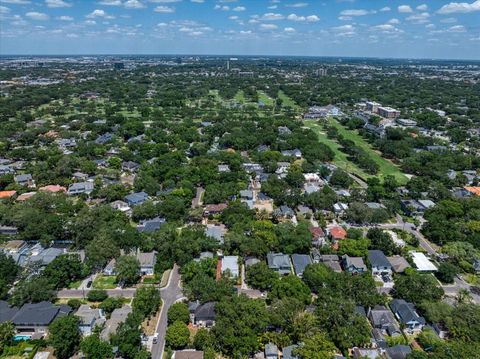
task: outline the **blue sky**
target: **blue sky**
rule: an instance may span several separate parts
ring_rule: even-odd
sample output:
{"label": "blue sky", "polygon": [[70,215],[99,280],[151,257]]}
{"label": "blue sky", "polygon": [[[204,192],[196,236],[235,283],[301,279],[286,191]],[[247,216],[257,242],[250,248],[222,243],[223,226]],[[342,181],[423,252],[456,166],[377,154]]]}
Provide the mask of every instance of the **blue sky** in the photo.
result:
{"label": "blue sky", "polygon": [[221,0],[0,0],[0,54],[216,54],[263,55],[352,56],[424,58],[480,59],[480,0],[454,2],[440,0]]}

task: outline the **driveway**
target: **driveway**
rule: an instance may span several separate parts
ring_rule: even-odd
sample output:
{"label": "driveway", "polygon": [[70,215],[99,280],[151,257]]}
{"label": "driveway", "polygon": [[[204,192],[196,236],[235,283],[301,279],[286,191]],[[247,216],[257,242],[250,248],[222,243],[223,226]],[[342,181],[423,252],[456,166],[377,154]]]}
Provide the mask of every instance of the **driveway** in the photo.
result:
{"label": "driveway", "polygon": [[167,313],[172,304],[182,299],[183,295],[180,281],[182,280],[179,271],[179,267],[175,264],[170,274],[170,277],[167,286],[160,289],[163,302],[159,320],[157,325],[156,332],[158,335],[158,342],[152,346],[152,359],[162,359],[165,345],[165,338],[167,326]]}

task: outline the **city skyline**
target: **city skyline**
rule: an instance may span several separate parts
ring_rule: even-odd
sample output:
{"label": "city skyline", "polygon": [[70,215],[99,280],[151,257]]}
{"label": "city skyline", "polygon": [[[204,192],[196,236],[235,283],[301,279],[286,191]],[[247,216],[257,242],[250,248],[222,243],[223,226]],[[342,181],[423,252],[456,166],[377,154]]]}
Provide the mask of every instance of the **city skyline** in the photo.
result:
{"label": "city skyline", "polygon": [[180,0],[108,0],[90,1],[56,0],[35,1],[25,0],[0,0],[0,54],[36,55],[123,54],[270,55],[449,59],[480,59],[480,0],[464,2],[403,0],[399,1],[372,1],[350,0],[314,1]]}

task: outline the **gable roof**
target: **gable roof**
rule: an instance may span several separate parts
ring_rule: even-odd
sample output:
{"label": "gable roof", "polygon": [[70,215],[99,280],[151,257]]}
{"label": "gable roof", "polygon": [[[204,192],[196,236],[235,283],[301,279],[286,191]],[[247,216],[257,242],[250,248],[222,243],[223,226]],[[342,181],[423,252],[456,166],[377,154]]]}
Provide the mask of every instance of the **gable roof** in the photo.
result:
{"label": "gable roof", "polygon": [[303,254],[293,254],[291,257],[295,272],[298,276],[301,276],[308,265],[312,263],[311,257],[309,255]]}
{"label": "gable roof", "polygon": [[391,268],[391,265],[384,253],[380,250],[369,250],[368,253],[368,259],[372,267],[382,267]]}
{"label": "gable roof", "polygon": [[38,326],[47,326],[58,316],[67,314],[71,312],[71,308],[67,306],[55,306],[50,302],[45,301],[38,303],[30,303],[24,304],[12,319],[13,324],[17,326],[29,325]]}
{"label": "gable roof", "polygon": [[216,316],[215,310],[216,304],[216,302],[208,302],[198,306],[195,310],[195,319],[198,320],[214,320]]}
{"label": "gable roof", "polygon": [[11,321],[14,316],[15,316],[19,309],[15,307],[10,306],[8,302],[4,301],[0,301],[0,324],[9,321]]}
{"label": "gable roof", "polygon": [[345,239],[347,235],[347,233],[343,228],[339,226],[334,226],[336,227],[331,227],[329,230],[330,235],[335,239]]}
{"label": "gable roof", "polygon": [[421,317],[416,313],[414,304],[408,303],[402,299],[394,299],[390,304],[392,309],[397,315],[402,323],[417,322],[421,324],[425,324],[425,318]]}

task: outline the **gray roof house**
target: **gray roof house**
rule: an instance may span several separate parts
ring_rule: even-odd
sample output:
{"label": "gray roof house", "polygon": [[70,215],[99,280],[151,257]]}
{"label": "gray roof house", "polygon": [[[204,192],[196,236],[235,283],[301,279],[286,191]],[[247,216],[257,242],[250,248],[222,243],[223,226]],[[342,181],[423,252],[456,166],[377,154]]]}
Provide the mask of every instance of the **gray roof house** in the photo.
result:
{"label": "gray roof house", "polygon": [[291,258],[295,272],[298,277],[302,277],[304,271],[306,267],[310,264],[312,264],[312,261],[310,256],[305,254],[292,254]]}
{"label": "gray roof house", "polygon": [[194,324],[200,326],[205,327],[209,327],[213,326],[216,318],[215,308],[216,306],[216,302],[207,302],[196,307],[194,311],[194,321],[193,319]]}
{"label": "gray roof house", "polygon": [[294,349],[295,349],[299,346],[294,344],[283,348],[282,353],[283,356],[281,357],[284,359],[300,359],[298,356],[294,355],[293,354]]}
{"label": "gray roof house", "polygon": [[161,227],[167,221],[163,218],[161,217],[157,217],[155,218],[141,221],[139,225],[137,225],[137,231],[141,233],[152,233],[158,231]]}
{"label": "gray roof house", "polygon": [[267,343],[265,346],[265,359],[278,359],[279,355],[278,348],[275,344],[271,343]]}
{"label": "gray roof house", "polygon": [[88,305],[82,304],[78,309],[75,315],[80,319],[79,328],[82,334],[82,335],[86,336],[91,335],[96,325],[101,326],[105,321],[105,320],[100,309],[93,309]]}
{"label": "gray roof house", "polygon": [[8,302],[4,301],[0,301],[0,324],[1,324],[5,322],[11,321],[12,319],[18,311],[17,307],[10,306]]}
{"label": "gray roof house", "polygon": [[148,194],[144,192],[140,192],[136,193],[133,193],[126,196],[125,195],[125,200],[128,204],[130,206],[135,206],[144,203],[148,198]]}
{"label": "gray roof house", "polygon": [[226,232],[226,228],[225,225],[221,224],[222,225],[207,225],[206,229],[205,230],[205,234],[209,237],[211,237],[217,241],[218,243],[223,244],[224,240],[224,236]]}
{"label": "gray roof house", "polygon": [[132,307],[125,305],[123,307],[115,309],[112,313],[109,319],[106,321],[105,326],[101,333],[101,338],[104,340],[109,340],[111,334],[115,333],[119,325],[125,321],[128,315],[132,312]]}
{"label": "gray roof house", "polygon": [[362,258],[360,257],[351,257],[347,255],[343,255],[345,256],[342,256],[342,265],[345,271],[346,271],[352,274],[359,274],[364,273],[368,270]]}
{"label": "gray roof house", "polygon": [[392,274],[392,267],[388,259],[382,251],[378,250],[368,250],[368,259],[372,268],[372,275],[377,275]]}
{"label": "gray roof house", "polygon": [[237,278],[239,277],[239,273],[238,256],[225,256],[221,261],[221,270],[222,274],[226,272],[227,271],[229,272],[231,277],[235,277]]}
{"label": "gray roof house", "polygon": [[480,259],[476,259],[473,263],[474,270],[478,273],[480,273]]}
{"label": "gray roof house", "polygon": [[412,354],[412,349],[407,345],[396,345],[394,346],[386,349],[386,354],[388,359],[406,359],[411,352]]}
{"label": "gray roof house", "polygon": [[156,262],[156,252],[154,251],[152,252],[142,252],[138,253],[136,257],[140,263],[140,272],[144,275],[153,275],[154,273],[154,269]]}
{"label": "gray roof house", "polygon": [[401,332],[393,314],[389,309],[384,306],[378,305],[374,307],[369,309],[368,313],[368,317],[373,327],[384,330],[391,336],[401,335]]}
{"label": "gray roof house", "polygon": [[50,247],[41,251],[36,255],[34,255],[29,258],[29,262],[32,263],[39,263],[43,266],[45,266],[49,264],[56,258],[61,255],[65,253],[64,249],[58,248],[54,248]]}
{"label": "gray roof house", "polygon": [[295,215],[295,213],[290,207],[283,205],[278,208],[274,210],[273,215],[275,217],[278,219],[278,218],[282,218],[286,219],[293,218]]}
{"label": "gray roof house", "polygon": [[84,193],[89,194],[93,191],[94,187],[94,183],[92,182],[77,182],[79,183],[74,183],[69,186],[67,193],[69,195],[75,195],[82,194]]}
{"label": "gray roof house", "polygon": [[291,264],[289,256],[285,254],[281,253],[276,253],[270,252],[268,253],[267,254],[267,260],[268,266],[271,270],[272,269],[281,275],[287,275],[291,273]]}
{"label": "gray roof house", "polygon": [[26,335],[41,334],[46,334],[48,331],[48,326],[59,316],[67,315],[71,312],[71,308],[65,305],[55,306],[50,302],[45,301],[38,303],[28,303],[23,305],[14,316],[11,320],[18,332]]}
{"label": "gray roof house", "polygon": [[408,330],[413,331],[417,331],[422,329],[426,322],[424,318],[419,316],[416,311],[415,307],[413,303],[409,303],[402,299],[395,299],[389,304],[398,319],[401,323],[405,325]]}
{"label": "gray roof house", "polygon": [[14,181],[19,185],[26,186],[32,186],[33,184],[33,179],[31,174],[21,174],[14,177]]}

